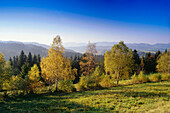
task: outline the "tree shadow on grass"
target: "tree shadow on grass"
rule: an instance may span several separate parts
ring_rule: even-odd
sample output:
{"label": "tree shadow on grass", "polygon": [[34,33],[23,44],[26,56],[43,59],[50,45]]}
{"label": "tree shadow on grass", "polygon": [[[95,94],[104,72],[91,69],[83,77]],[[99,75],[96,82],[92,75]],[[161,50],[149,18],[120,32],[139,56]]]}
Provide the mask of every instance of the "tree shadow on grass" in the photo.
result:
{"label": "tree shadow on grass", "polygon": [[30,99],[24,98],[19,98],[14,101],[15,100],[11,100],[7,102],[0,102],[0,111],[3,112],[36,112],[52,112],[56,113],[61,112],[101,112],[107,112],[107,110],[106,109],[102,109],[102,110],[98,108],[92,107],[85,105],[73,102],[67,101],[63,99],[53,98],[49,98],[45,96],[41,96],[36,98],[30,97]]}

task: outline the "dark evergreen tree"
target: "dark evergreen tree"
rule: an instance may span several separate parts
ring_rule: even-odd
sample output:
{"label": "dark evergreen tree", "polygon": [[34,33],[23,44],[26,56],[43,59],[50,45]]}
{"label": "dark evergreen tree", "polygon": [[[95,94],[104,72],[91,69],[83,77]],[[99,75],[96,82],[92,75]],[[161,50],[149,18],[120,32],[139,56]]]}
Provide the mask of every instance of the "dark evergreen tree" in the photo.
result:
{"label": "dark evergreen tree", "polygon": [[154,55],[149,52],[149,53],[146,54],[145,58],[145,62],[144,69],[146,73],[152,73],[156,72],[156,60]]}
{"label": "dark evergreen tree", "polygon": [[34,53],[33,60],[32,61],[33,65],[36,64],[37,64],[37,57]]}
{"label": "dark evergreen tree", "polygon": [[155,55],[155,59],[157,60],[157,59],[161,53],[160,50],[158,50]]}
{"label": "dark evergreen tree", "polygon": [[76,56],[75,56],[73,60],[73,57],[70,57],[70,60],[72,69],[77,69],[77,75],[75,77],[75,81],[74,79],[73,83],[78,83],[80,75],[81,75],[80,72],[80,67],[79,62],[80,64],[80,58]]}
{"label": "dark evergreen tree", "polygon": [[34,66],[33,65],[32,60],[32,55],[30,51],[27,58],[27,62],[28,62],[30,67]]}
{"label": "dark evergreen tree", "polygon": [[138,54],[136,48],[133,52],[133,57],[134,63],[132,69],[133,67],[133,72],[131,73],[137,73],[137,75],[140,71],[140,66],[141,60]]}
{"label": "dark evergreen tree", "polygon": [[10,64],[12,68],[13,74],[16,75],[23,73],[21,74],[23,75],[29,73],[26,71],[29,71],[34,64],[38,64],[36,65],[38,66],[40,71],[41,71],[40,66],[41,58],[39,54],[38,55],[34,55],[33,58],[31,52],[29,52],[28,56],[24,54],[24,51],[22,50],[19,56],[18,58],[18,56],[14,56],[13,59],[11,57],[9,60],[11,63]]}
{"label": "dark evergreen tree", "polygon": [[36,63],[41,73],[40,63],[41,61],[41,57],[39,53],[37,57],[37,62]]}
{"label": "dark evergreen tree", "polygon": [[18,67],[21,72],[21,68],[25,62],[26,58],[23,50],[22,50],[19,57],[18,62]]}
{"label": "dark evergreen tree", "polygon": [[17,67],[16,57],[14,55],[13,60],[13,62],[12,65],[13,63],[12,67],[15,68]]}
{"label": "dark evergreen tree", "polygon": [[11,67],[12,65],[13,67],[13,62],[11,57],[9,59]]}

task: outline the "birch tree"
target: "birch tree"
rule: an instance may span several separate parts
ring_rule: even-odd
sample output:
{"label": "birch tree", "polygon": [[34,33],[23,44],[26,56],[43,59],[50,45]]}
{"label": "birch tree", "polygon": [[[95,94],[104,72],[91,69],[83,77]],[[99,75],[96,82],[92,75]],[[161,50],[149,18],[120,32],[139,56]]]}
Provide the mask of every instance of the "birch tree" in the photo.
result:
{"label": "birch tree", "polygon": [[112,48],[111,51],[106,51],[104,58],[105,65],[105,69],[106,73],[108,73],[112,75],[113,74],[117,75],[116,76],[115,78],[117,79],[117,84],[118,84],[120,79],[129,75],[130,72],[131,74],[132,69],[131,69],[133,62],[133,57],[132,50],[129,50],[127,46],[125,45],[123,41],[120,41],[119,44],[115,44]]}
{"label": "birch tree", "polygon": [[62,44],[62,42],[60,36],[56,36],[53,40],[53,43],[51,47],[48,51],[48,56],[46,58],[42,58],[41,63],[40,62],[42,76],[44,80],[45,80],[47,84],[56,84],[56,91],[57,89],[57,84],[59,80],[63,80],[68,79],[73,80],[74,78],[73,74],[72,73],[70,61],[66,58],[64,58],[64,48]]}

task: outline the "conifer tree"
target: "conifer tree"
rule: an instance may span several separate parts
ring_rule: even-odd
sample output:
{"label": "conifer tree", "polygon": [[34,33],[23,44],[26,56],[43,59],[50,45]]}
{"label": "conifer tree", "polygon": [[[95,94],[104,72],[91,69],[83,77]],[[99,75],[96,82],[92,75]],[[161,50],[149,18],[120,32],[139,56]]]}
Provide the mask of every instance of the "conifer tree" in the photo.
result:
{"label": "conifer tree", "polygon": [[24,65],[26,58],[23,50],[22,50],[18,59],[18,67],[21,72],[21,67]]}
{"label": "conifer tree", "polygon": [[27,58],[27,62],[28,62],[30,67],[34,66],[33,65],[32,61],[33,63],[32,59],[32,55],[30,51]]}
{"label": "conifer tree", "polygon": [[136,48],[133,52],[133,56],[134,64],[134,68],[133,73],[139,73],[140,64],[141,62],[138,54]]}
{"label": "conifer tree", "polygon": [[32,65],[37,64],[37,56],[34,54],[32,62]]}

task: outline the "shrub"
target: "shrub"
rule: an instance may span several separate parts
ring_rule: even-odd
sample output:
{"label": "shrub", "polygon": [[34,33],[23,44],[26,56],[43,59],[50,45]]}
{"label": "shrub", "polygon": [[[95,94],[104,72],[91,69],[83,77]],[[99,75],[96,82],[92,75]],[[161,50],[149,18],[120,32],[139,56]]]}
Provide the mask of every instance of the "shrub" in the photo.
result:
{"label": "shrub", "polygon": [[99,88],[100,86],[99,81],[100,83],[100,77],[98,76],[91,76],[89,79],[88,88],[92,89],[93,88]]}
{"label": "shrub", "polygon": [[137,74],[136,76],[136,72],[135,74],[131,76],[131,82],[134,83],[132,84],[137,83],[138,79]]}
{"label": "shrub", "polygon": [[94,72],[90,77],[89,79],[88,88],[99,88],[100,86],[99,82],[101,81],[102,71],[101,73],[101,69],[98,65],[98,68],[97,66]]}
{"label": "shrub", "polygon": [[87,77],[83,75],[80,77],[80,81],[76,84],[75,85],[77,91],[81,91],[86,89],[87,87]]}
{"label": "shrub", "polygon": [[138,82],[148,82],[149,80],[147,76],[143,74],[143,72],[142,70],[138,76]]}
{"label": "shrub", "polygon": [[149,80],[153,82],[161,81],[161,75],[158,73],[154,74],[152,74],[149,76]]}
{"label": "shrub", "polygon": [[77,90],[77,91],[81,91],[87,89],[95,89],[100,88],[100,84],[99,83],[101,79],[100,78],[102,74],[102,72],[100,72],[100,68],[98,67],[97,67],[94,72],[94,73],[91,74],[89,78],[88,85],[87,82],[87,76],[82,75],[80,78],[80,80],[75,86]]}
{"label": "shrub", "polygon": [[21,89],[22,90],[23,89],[23,85],[25,85],[26,84],[24,80],[25,79],[23,79],[19,76],[12,76],[9,81],[4,81],[3,85],[3,89],[6,90],[20,90]]}
{"label": "shrub", "polygon": [[166,73],[162,73],[161,76],[161,80],[170,80],[170,74]]}
{"label": "shrub", "polygon": [[72,81],[70,80],[61,80],[60,82],[59,80],[57,87],[59,91],[68,92],[72,92],[74,90],[74,86]]}
{"label": "shrub", "polygon": [[102,74],[101,79],[100,83],[99,83],[101,87],[112,87],[116,85],[114,82],[115,79],[113,78],[109,75],[103,75]]}

